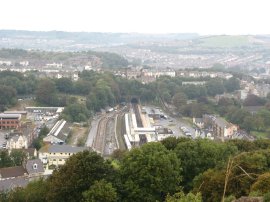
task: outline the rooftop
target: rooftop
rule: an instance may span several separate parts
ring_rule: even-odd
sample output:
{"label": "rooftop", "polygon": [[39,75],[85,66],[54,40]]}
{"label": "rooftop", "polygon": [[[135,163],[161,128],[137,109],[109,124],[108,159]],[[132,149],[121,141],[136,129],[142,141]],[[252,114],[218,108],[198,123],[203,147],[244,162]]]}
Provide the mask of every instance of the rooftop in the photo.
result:
{"label": "rooftop", "polygon": [[17,166],[15,167],[1,168],[0,171],[1,178],[9,178],[23,176],[28,172],[21,166]]}
{"label": "rooftop", "polygon": [[12,118],[15,119],[13,118],[20,119],[21,118],[21,114],[10,114],[0,113],[0,118]]}
{"label": "rooftop", "polygon": [[24,178],[12,178],[14,179],[0,180],[0,191],[5,191],[18,187],[24,187],[28,184],[29,180],[30,179]]}
{"label": "rooftop", "polygon": [[47,145],[43,147],[38,151],[42,152],[57,153],[61,152],[62,153],[77,153],[88,149],[85,147],[79,147],[67,145]]}
{"label": "rooftop", "polygon": [[33,160],[28,160],[25,167],[26,167],[26,169],[28,173],[28,174],[43,173],[44,171],[43,164],[40,159],[35,159]]}

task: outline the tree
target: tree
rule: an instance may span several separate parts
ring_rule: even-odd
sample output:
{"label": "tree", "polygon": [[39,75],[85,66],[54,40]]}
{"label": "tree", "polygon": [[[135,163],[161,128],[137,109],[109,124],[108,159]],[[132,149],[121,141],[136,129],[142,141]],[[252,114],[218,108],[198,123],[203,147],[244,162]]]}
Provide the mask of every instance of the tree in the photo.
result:
{"label": "tree", "polygon": [[190,191],[193,185],[192,181],[196,176],[210,168],[213,168],[218,165],[224,163],[229,156],[237,152],[237,148],[234,146],[217,143],[209,140],[201,139],[196,139],[198,140],[193,140],[182,142],[178,144],[174,151],[181,162],[183,170],[183,180],[181,184],[184,188],[184,191]]}
{"label": "tree", "polygon": [[42,178],[41,179],[35,180],[30,182],[24,190],[24,197],[25,195],[24,201],[38,202],[42,201],[46,201],[46,196],[48,192],[48,185],[46,180]]}
{"label": "tree", "polygon": [[15,89],[12,87],[7,86],[3,85],[0,85],[0,105],[3,105],[4,107],[9,105],[13,105],[16,104],[17,100],[16,97],[17,93]]}
{"label": "tree", "polygon": [[251,190],[252,191],[260,192],[260,193],[264,194],[270,191],[270,172],[267,172],[259,176],[256,182],[252,185]]}
{"label": "tree", "polygon": [[173,152],[169,151],[160,143],[149,143],[139,148],[133,149],[125,156],[121,164],[121,178],[123,181],[122,201],[149,201],[164,200],[167,194],[174,193],[179,187],[181,180],[181,169],[180,162],[176,156]]}
{"label": "tree", "polygon": [[176,93],[173,97],[172,100],[172,101],[174,105],[177,109],[179,109],[184,105],[187,103],[187,98],[185,94],[181,92]]}
{"label": "tree", "polygon": [[224,81],[224,86],[227,92],[232,92],[236,90],[239,90],[240,88],[240,83],[239,79],[236,78],[236,77],[232,77],[229,79]]}
{"label": "tree", "polygon": [[56,93],[56,89],[55,85],[53,81],[48,79],[44,79],[46,80],[41,80],[38,85],[36,91],[36,98],[38,102],[43,103],[49,105],[53,105],[58,104],[56,100],[57,100]]}
{"label": "tree", "polygon": [[248,132],[250,132],[253,128],[254,130],[255,125],[254,127],[254,118],[251,116],[246,116],[244,119],[244,121],[242,125],[243,128]]}
{"label": "tree", "polygon": [[46,136],[49,132],[50,131],[48,127],[44,126],[46,127],[42,127],[39,133],[37,138],[33,140],[35,141],[32,142],[33,147],[37,149],[38,150],[44,145],[43,140],[44,136],[45,138]]}
{"label": "tree", "polygon": [[219,99],[218,104],[220,106],[227,106],[234,105],[234,103],[232,99],[224,97],[223,97]]}
{"label": "tree", "polygon": [[197,193],[196,195],[192,193],[189,193],[185,195],[183,192],[177,192],[179,193],[175,193],[173,196],[169,195],[167,196],[165,201],[168,202],[202,202],[202,198],[200,194]]}
{"label": "tree", "polygon": [[225,90],[224,87],[224,86],[221,80],[211,80],[206,83],[207,93],[210,96],[214,96],[218,94],[223,94]]}
{"label": "tree", "polygon": [[113,188],[112,184],[103,179],[104,180],[96,181],[95,181],[93,185],[87,191],[83,192],[83,201],[88,202],[113,202],[117,201],[117,195],[116,190],[117,189]]}
{"label": "tree", "polygon": [[69,121],[74,122],[85,122],[90,117],[90,113],[84,104],[80,104],[77,103],[69,105],[64,109],[63,114],[64,118]]}
{"label": "tree", "polygon": [[26,159],[27,159],[27,155],[24,151],[15,149],[13,149],[10,154],[10,157],[13,162],[13,166],[21,166]]}
{"label": "tree", "polygon": [[256,95],[252,94],[249,94],[245,100],[244,101],[244,105],[247,106],[261,106],[265,104],[266,102],[265,100],[261,98]]}
{"label": "tree", "polygon": [[177,138],[173,136],[171,136],[169,137],[164,139],[160,142],[166,147],[166,149],[170,150],[174,150],[180,142],[183,142],[190,141],[190,138],[180,137],[182,138]]}
{"label": "tree", "polygon": [[0,153],[0,168],[7,167],[11,167],[13,164],[12,160],[9,155],[7,150],[1,150]]}
{"label": "tree", "polygon": [[195,193],[199,191],[202,195],[202,201],[206,202],[221,201],[222,196],[223,192],[224,184],[225,174],[223,170],[219,170],[209,169],[208,170],[197,176],[194,180],[194,186],[193,190]]}
{"label": "tree", "polygon": [[73,91],[73,84],[71,80],[72,79],[66,78],[61,78],[59,79],[58,79],[55,81],[56,87],[60,92],[69,93]]}
{"label": "tree", "polygon": [[112,166],[100,156],[94,152],[84,151],[71,156],[62,167],[55,171],[52,175],[48,180],[48,188],[47,201],[82,201],[82,192],[87,191],[94,183],[96,181],[103,179],[108,179],[113,173]]}

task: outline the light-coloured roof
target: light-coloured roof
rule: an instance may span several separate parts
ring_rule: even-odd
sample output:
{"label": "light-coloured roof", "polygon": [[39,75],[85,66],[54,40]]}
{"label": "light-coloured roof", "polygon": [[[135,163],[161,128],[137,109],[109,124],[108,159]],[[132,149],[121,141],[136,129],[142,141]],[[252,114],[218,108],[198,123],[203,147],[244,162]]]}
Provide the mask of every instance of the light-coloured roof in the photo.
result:
{"label": "light-coloured roof", "polygon": [[27,114],[27,111],[4,111],[4,114]]}
{"label": "light-coloured roof", "polygon": [[46,146],[41,148],[40,151],[40,152],[57,153],[77,153],[88,149],[89,148],[83,147],[79,147],[68,145],[48,145]]}
{"label": "light-coloured roof", "polygon": [[0,113],[0,118],[19,118],[17,119],[21,118],[21,114],[10,114]]}
{"label": "light-coloured roof", "polygon": [[29,183],[29,179],[28,178],[24,178],[20,177],[21,178],[16,178],[4,180],[0,180],[0,191],[7,191],[17,187],[24,187]]}

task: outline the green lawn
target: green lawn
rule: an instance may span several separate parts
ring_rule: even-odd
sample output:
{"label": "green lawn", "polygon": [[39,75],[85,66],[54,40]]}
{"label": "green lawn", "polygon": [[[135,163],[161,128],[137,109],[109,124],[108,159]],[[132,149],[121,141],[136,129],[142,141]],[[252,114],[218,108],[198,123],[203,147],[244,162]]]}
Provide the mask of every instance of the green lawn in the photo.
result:
{"label": "green lawn", "polygon": [[269,131],[263,132],[256,131],[252,131],[251,134],[259,139],[266,139],[270,138],[270,136]]}

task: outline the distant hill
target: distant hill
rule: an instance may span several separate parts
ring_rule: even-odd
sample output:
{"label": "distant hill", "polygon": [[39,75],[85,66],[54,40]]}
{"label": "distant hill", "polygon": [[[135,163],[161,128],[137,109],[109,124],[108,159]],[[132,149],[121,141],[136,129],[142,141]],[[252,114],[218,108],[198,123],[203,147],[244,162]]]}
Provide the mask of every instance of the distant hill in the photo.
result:
{"label": "distant hill", "polygon": [[52,31],[45,32],[39,31],[0,30],[0,48],[15,48],[32,49],[55,50],[69,50],[73,51],[80,50],[86,50],[97,47],[108,46],[122,45],[135,43],[142,42],[151,42],[178,40],[187,40],[197,38],[200,36],[194,33],[160,34],[150,34],[128,33],[114,33],[82,32],[74,32]]}
{"label": "distant hill", "polygon": [[244,47],[255,45],[260,45],[264,44],[269,43],[269,41],[270,37],[265,36],[265,37],[260,36],[242,35],[235,36],[231,35],[219,35],[217,36],[210,36],[199,38],[194,40],[194,43],[200,46],[205,47],[224,48]]}

